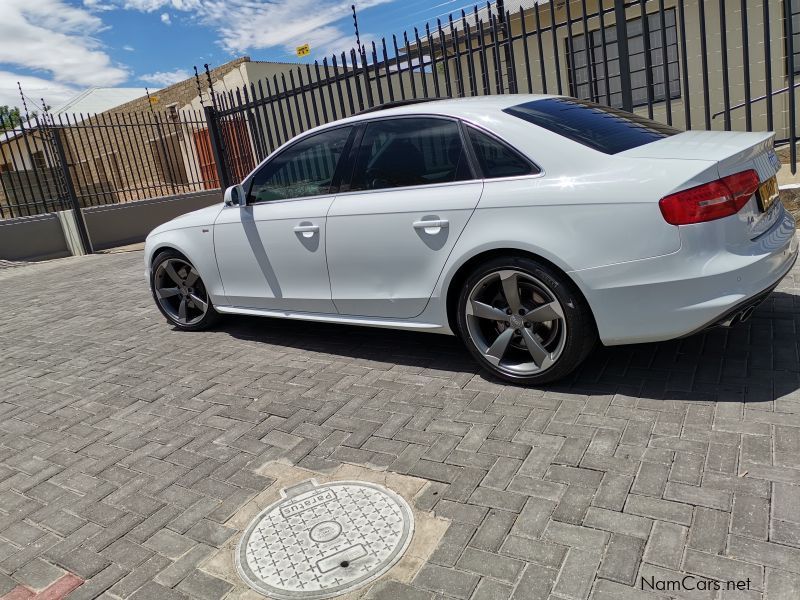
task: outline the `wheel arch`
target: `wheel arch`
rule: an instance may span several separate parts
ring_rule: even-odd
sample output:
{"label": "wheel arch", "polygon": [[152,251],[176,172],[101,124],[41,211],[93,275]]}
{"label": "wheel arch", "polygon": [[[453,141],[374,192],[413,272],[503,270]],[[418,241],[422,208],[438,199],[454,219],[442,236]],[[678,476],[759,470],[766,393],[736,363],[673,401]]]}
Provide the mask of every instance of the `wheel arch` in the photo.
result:
{"label": "wheel arch", "polygon": [[593,310],[579,282],[565,269],[542,255],[527,249],[508,247],[499,247],[482,250],[470,257],[457,267],[455,271],[446,283],[445,304],[448,324],[452,332],[457,332],[456,315],[459,294],[461,287],[473,270],[486,261],[503,257],[523,257],[535,260],[547,266],[563,276],[565,280],[571,284],[587,305],[596,328],[596,323]]}

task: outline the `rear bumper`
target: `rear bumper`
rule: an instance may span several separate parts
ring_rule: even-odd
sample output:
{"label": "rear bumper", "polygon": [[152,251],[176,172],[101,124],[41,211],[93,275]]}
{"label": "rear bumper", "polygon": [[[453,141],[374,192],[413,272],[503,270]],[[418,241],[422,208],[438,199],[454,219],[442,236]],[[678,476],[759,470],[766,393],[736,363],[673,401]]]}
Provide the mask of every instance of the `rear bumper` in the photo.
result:
{"label": "rear bumper", "polygon": [[[706,230],[690,231],[681,250],[670,255],[571,273],[582,288],[594,313],[601,341],[606,345],[662,341],[686,336],[725,321],[762,300],[779,284],[795,263],[798,253],[798,239],[793,218],[785,211],[770,229],[754,241],[719,250],[722,245]],[[702,237],[707,238],[703,248]]]}

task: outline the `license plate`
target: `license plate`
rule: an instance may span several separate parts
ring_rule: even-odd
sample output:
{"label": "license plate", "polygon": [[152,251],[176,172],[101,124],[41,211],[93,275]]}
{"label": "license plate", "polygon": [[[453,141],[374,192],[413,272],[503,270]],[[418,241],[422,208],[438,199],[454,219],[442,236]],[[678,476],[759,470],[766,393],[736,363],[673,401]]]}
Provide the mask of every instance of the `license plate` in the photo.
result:
{"label": "license plate", "polygon": [[777,181],[777,178],[773,176],[769,179],[761,184],[760,185],[758,191],[758,201],[761,212],[766,212],[772,205],[778,197],[779,193]]}

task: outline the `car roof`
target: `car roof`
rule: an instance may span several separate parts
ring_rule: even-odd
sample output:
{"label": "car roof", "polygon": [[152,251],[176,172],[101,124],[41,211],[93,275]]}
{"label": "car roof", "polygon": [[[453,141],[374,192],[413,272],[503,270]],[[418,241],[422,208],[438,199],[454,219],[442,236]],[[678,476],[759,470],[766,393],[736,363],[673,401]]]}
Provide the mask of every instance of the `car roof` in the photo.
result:
{"label": "car roof", "polygon": [[529,94],[506,94],[504,95],[495,95],[413,102],[384,109],[374,108],[350,117],[336,121],[337,125],[385,117],[413,115],[440,115],[464,118],[469,118],[481,113],[501,111],[506,108],[528,102],[549,98],[560,97],[553,95]]}

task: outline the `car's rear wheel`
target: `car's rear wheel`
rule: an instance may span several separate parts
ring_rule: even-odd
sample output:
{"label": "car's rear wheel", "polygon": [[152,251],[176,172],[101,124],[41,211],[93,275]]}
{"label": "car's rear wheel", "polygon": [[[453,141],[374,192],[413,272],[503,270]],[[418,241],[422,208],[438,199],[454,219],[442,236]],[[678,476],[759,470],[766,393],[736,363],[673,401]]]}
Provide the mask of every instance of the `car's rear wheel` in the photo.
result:
{"label": "car's rear wheel", "polygon": [[151,277],[151,289],[158,308],[170,323],[182,330],[202,330],[212,325],[219,317],[214,308],[203,281],[195,267],[184,257],[177,252],[169,250],[158,255],[153,265]]}
{"label": "car's rear wheel", "polygon": [[596,344],[597,334],[589,307],[572,282],[549,266],[525,257],[495,258],[480,265],[464,282],[459,297],[457,320],[458,332],[469,350],[482,366],[496,376],[508,381],[525,384],[541,384],[560,379],[574,370]]}

